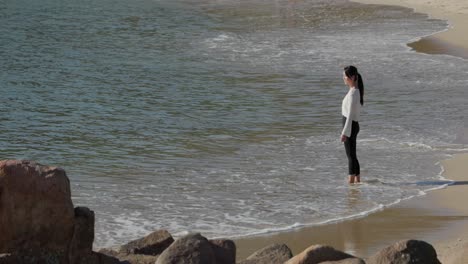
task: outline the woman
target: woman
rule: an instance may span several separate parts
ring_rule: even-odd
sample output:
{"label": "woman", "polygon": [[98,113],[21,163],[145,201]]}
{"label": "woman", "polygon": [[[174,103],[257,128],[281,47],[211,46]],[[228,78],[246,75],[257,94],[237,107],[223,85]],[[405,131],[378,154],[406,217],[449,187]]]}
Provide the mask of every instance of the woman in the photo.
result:
{"label": "woman", "polygon": [[343,127],[341,136],[341,140],[344,144],[348,160],[349,176],[349,183],[360,183],[360,167],[356,152],[356,139],[360,129],[358,121],[360,116],[361,107],[364,103],[364,87],[361,75],[358,72],[357,68],[353,66],[348,66],[344,68],[343,77],[344,83],[350,88],[342,103]]}

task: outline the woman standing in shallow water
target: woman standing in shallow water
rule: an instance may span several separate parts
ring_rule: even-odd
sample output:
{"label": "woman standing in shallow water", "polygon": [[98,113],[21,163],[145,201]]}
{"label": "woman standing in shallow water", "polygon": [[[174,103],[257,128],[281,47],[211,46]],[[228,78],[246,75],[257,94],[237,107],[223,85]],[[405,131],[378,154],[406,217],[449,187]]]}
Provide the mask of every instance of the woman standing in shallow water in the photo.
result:
{"label": "woman standing in shallow water", "polygon": [[361,107],[364,103],[364,87],[361,75],[358,72],[357,68],[353,66],[348,66],[344,68],[343,77],[344,82],[349,88],[349,90],[342,102],[343,128],[341,135],[341,140],[344,144],[348,160],[349,176],[349,183],[360,183],[360,165],[356,153],[356,140],[360,129],[358,121],[359,122]]}

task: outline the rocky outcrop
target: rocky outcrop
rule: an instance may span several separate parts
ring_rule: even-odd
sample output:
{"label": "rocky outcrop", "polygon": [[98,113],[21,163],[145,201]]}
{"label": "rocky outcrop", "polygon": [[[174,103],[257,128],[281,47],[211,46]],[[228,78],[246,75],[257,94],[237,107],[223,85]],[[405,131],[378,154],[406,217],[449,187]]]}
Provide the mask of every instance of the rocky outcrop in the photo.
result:
{"label": "rocky outcrop", "polygon": [[[73,208],[70,192],[70,184],[65,171],[57,167],[43,166],[31,161],[0,161],[0,264],[170,264],[236,264],[236,244],[230,240],[209,240],[199,234],[191,234],[175,241],[167,230],[158,230],[145,237],[130,242],[120,247],[119,250],[105,249],[98,252],[93,252],[95,214],[90,208],[82,207]],[[273,244],[254,253],[239,264],[366,264],[363,260],[328,246],[314,245],[293,257],[290,249],[285,244]],[[385,248],[367,260],[367,264],[440,264],[433,246],[423,241],[413,240],[404,240]]]}
{"label": "rocky outcrop", "polygon": [[170,233],[166,230],[158,230],[143,238],[132,241],[120,247],[119,253],[126,254],[133,254],[150,255],[155,256],[160,254],[174,242],[174,240]]}
{"label": "rocky outcrop", "polygon": [[74,231],[74,211],[71,199],[69,179],[63,169],[55,167],[43,166],[34,162],[9,160],[0,162],[0,252],[9,252],[38,249],[54,251],[63,251],[67,249]]}
{"label": "rocky outcrop", "polygon": [[355,257],[346,253],[337,250],[332,247],[328,246],[319,245],[315,245],[308,248],[285,263],[286,264],[316,264],[328,261],[328,262],[333,261],[339,261],[349,259],[356,259]]}
{"label": "rocky outcrop", "polygon": [[0,162],[0,235],[0,263],[31,264],[41,263],[74,264],[108,264],[119,263],[117,259],[92,251],[94,236],[94,212],[84,207],[73,208],[71,197],[69,180],[64,170],[60,168],[41,165],[31,161],[24,161],[9,160]]}
{"label": "rocky outcrop", "polygon": [[366,261],[369,264],[385,264],[389,263],[408,264],[441,264],[437,257],[437,254],[433,246],[426,242],[417,240],[403,240],[383,249],[371,257]]}
{"label": "rocky outcrop", "polygon": [[240,264],[282,264],[292,258],[292,253],[288,246],[284,244],[273,244],[255,252],[251,255],[245,260],[240,262]]}

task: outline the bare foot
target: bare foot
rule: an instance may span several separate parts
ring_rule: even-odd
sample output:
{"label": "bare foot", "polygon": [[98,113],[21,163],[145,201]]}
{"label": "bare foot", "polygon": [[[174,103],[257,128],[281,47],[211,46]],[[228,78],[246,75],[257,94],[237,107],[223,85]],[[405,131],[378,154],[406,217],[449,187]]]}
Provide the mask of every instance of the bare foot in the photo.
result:
{"label": "bare foot", "polygon": [[356,183],[360,183],[361,182],[360,179],[360,175],[356,175],[355,178],[356,176]]}
{"label": "bare foot", "polygon": [[349,175],[349,181],[347,181],[351,184],[354,184],[355,182],[355,180],[356,176],[354,175]]}

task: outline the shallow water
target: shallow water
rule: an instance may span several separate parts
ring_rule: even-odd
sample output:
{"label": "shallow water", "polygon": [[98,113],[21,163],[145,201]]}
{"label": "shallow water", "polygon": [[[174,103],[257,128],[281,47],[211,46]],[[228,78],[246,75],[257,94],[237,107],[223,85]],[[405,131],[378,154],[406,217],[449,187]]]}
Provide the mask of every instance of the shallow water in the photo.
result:
{"label": "shallow water", "polygon": [[[415,183],[440,179],[440,160],[467,149],[465,138],[468,67],[465,60],[447,56],[418,54],[410,50],[404,43],[446,28],[447,24],[402,8],[355,4],[345,1],[122,1],[61,1],[47,0],[37,4],[26,1],[8,1],[0,10],[0,54],[0,83],[3,92],[1,108],[0,145],[2,158],[31,159],[64,167],[71,179],[74,205],[86,205],[96,212],[96,247],[109,246],[125,242],[159,228],[164,228],[177,235],[197,230],[210,237],[239,236],[268,232],[360,216],[436,187]],[[345,182],[347,167],[343,146],[339,141],[341,101],[347,91],[341,80],[342,68],[350,63],[358,66],[366,84],[366,100],[357,143],[365,184],[351,189]]]}

